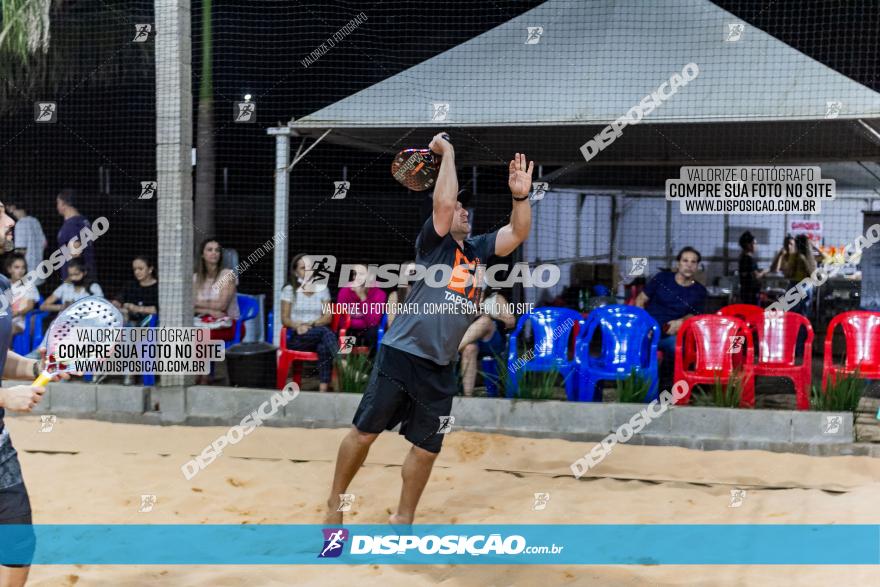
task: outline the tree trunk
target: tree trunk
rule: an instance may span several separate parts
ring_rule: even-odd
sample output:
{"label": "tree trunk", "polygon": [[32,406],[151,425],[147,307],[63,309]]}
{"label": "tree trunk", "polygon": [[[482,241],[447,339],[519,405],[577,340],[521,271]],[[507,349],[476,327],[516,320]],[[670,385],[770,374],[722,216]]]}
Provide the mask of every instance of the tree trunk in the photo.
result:
{"label": "tree trunk", "polygon": [[213,115],[212,45],[212,19],[211,14],[212,0],[202,0],[202,62],[197,121],[197,132],[196,151],[197,155],[195,197],[193,214],[194,220],[194,235],[193,242],[196,255],[202,252],[197,250],[200,242],[206,238],[214,237],[214,219],[215,165]]}

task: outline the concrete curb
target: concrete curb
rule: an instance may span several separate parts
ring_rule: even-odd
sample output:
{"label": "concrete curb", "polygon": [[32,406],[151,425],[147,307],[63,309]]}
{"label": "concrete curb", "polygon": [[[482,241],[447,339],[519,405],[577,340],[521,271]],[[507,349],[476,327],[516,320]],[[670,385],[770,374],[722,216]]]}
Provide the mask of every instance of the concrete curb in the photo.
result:
{"label": "concrete curb", "polygon": [[[633,444],[676,446],[706,450],[761,450],[819,455],[867,454],[880,457],[880,445],[855,444],[853,414],[803,411],[729,409],[684,406],[672,408],[652,421],[629,441]],[[613,432],[646,406],[639,404],[583,403],[454,397],[452,414],[455,429],[541,438],[558,438],[576,441],[596,442]],[[82,383],[52,383],[35,413],[145,424],[168,423],[159,412],[149,411],[157,391],[148,387]],[[180,424],[232,426],[271,399],[275,390],[206,386],[192,386],[184,390],[185,415]],[[266,421],[266,425],[312,428],[348,428],[361,398],[361,394],[301,392],[298,397]]]}

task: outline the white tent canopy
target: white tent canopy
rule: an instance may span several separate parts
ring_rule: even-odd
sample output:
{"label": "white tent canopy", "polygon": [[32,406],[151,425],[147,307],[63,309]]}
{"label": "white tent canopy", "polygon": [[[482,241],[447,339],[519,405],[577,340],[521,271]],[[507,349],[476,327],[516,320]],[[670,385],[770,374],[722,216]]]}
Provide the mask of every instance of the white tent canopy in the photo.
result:
{"label": "white tent canopy", "polygon": [[[880,94],[823,65],[760,30],[746,25],[739,40],[727,42],[729,24],[743,21],[706,0],[658,0],[653,2],[608,0],[551,0],[473,39],[294,122],[296,133],[313,136],[332,128],[328,140],[378,151],[396,152],[404,136],[411,143],[413,129],[448,129],[460,138],[457,149],[461,163],[499,163],[512,147],[526,149],[543,164],[562,164],[582,159],[578,148],[603,127],[626,112],[690,62],[698,64],[700,75],[641,121],[641,125],[629,127],[614,145],[594,159],[599,164],[695,161],[822,161],[868,159],[880,154]],[[525,44],[528,26],[544,28],[539,43]],[[432,120],[434,104],[449,104],[445,121]],[[829,102],[840,104],[837,117],[828,118]]]}

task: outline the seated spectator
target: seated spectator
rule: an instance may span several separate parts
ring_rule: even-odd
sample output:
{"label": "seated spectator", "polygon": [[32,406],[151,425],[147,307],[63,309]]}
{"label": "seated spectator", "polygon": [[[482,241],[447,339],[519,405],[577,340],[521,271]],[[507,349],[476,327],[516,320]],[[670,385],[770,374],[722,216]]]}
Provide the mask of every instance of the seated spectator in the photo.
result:
{"label": "seated spectator", "polygon": [[767,270],[760,270],[754,258],[756,247],[756,240],[751,232],[747,231],[740,236],[739,242],[742,252],[739,258],[738,269],[740,285],[740,302],[747,304],[757,305],[761,288],[759,280],[767,274]]}
{"label": "seated spectator", "polygon": [[5,258],[5,272],[11,281],[12,299],[11,305],[13,318],[13,335],[23,332],[25,328],[25,315],[34,309],[36,304],[39,300],[40,295],[35,285],[27,286],[21,281],[28,271],[25,257],[18,253],[10,253]]}
{"label": "seated spectator", "polygon": [[211,328],[211,339],[229,341],[233,339],[240,314],[237,298],[235,274],[229,269],[221,268],[222,248],[217,239],[209,238],[202,241],[200,248],[201,253],[196,265],[196,271],[193,276],[194,296],[194,312],[197,319],[195,323],[204,327]]}
{"label": "seated spectator", "polygon": [[386,330],[390,328],[398,312],[398,306],[406,303],[406,298],[411,288],[410,278],[415,275],[415,261],[407,261],[401,265],[401,275],[407,277],[403,281],[403,285],[400,285],[400,280],[398,287],[390,293],[387,299],[386,312],[388,317],[386,325]]}
{"label": "seated spectator", "polygon": [[368,283],[368,268],[361,263],[354,266],[355,274],[353,281],[340,289],[337,299],[339,304],[343,306],[351,319],[350,327],[345,334],[357,337],[358,344],[370,347],[372,356],[375,351],[378,329],[382,318],[386,300],[386,293],[372,283]]}
{"label": "seated spectator", "polygon": [[464,395],[469,396],[473,395],[478,366],[483,357],[489,357],[494,361],[498,357],[506,358],[506,338],[505,331],[515,328],[517,318],[511,313],[506,299],[499,293],[493,293],[486,298],[483,303],[486,313],[482,315],[470,325],[465,333],[459,346],[459,350],[461,354],[460,369]]}
{"label": "seated spectator", "polygon": [[659,347],[663,358],[660,368],[660,389],[669,389],[672,383],[676,342],[676,336],[684,320],[692,316],[704,313],[707,294],[706,288],[694,279],[701,259],[700,253],[690,246],[682,248],[676,257],[677,267],[674,272],[662,271],[653,277],[638,296],[635,305],[645,309],[658,323],[662,332]]}
{"label": "seated spectator", "polygon": [[43,303],[40,307],[41,310],[49,312],[60,312],[74,302],[89,296],[105,297],[98,283],[91,281],[84,260],[75,257],[69,261],[67,266],[68,270],[66,279]]}
{"label": "seated spectator", "polygon": [[155,264],[147,256],[137,256],[131,263],[135,281],[128,286],[117,299],[113,299],[112,303],[121,310],[129,326],[138,326],[149,316],[158,314],[158,299],[159,295]]}
{"label": "seated spectator", "polygon": [[281,290],[281,322],[287,329],[287,349],[318,353],[319,391],[324,392],[328,391],[332,376],[333,362],[339,346],[339,338],[329,327],[332,320],[330,293],[324,284],[315,284],[312,259],[301,253],[295,256],[290,264],[289,283]]}
{"label": "seated spectator", "polygon": [[795,254],[795,239],[790,235],[785,235],[782,249],[777,252],[770,267],[770,271],[773,273],[782,273],[787,277],[788,266],[791,256]]}

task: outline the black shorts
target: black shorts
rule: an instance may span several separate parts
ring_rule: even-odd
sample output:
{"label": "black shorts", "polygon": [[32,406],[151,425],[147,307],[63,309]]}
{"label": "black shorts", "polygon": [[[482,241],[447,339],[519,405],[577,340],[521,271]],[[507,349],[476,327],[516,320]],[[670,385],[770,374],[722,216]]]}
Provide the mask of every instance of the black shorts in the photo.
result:
{"label": "black shorts", "polygon": [[451,412],[453,397],[458,390],[453,363],[444,366],[386,345],[380,345],[370,379],[352,423],[362,432],[375,433],[393,429],[399,422],[401,434],[414,445],[433,453],[440,453],[444,433],[440,433],[441,425]]}
{"label": "black shorts", "polygon": [[[7,436],[0,444],[0,525],[11,525],[32,526],[31,508],[28,494],[22,478],[21,469],[16,452]],[[10,567],[28,566],[33,556],[35,545],[35,539],[32,528],[17,528],[13,533],[0,529],[0,565]]]}

